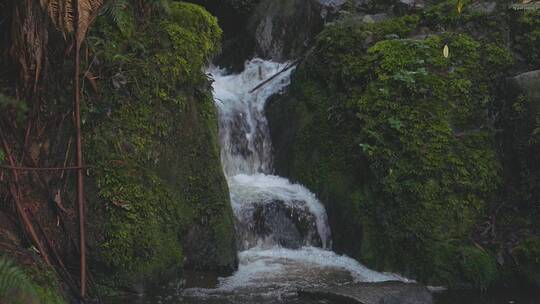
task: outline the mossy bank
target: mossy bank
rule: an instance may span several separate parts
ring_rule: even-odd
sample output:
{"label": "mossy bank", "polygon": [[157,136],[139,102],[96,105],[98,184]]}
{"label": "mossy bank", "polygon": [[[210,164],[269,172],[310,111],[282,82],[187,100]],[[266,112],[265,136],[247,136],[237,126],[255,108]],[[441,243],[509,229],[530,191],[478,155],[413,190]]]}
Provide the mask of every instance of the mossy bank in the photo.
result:
{"label": "mossy bank", "polygon": [[[236,269],[236,259],[233,220],[226,183],[221,169],[217,136],[217,120],[208,80],[203,70],[213,55],[219,50],[221,31],[215,18],[199,6],[180,2],[172,2],[160,8],[163,12],[141,20],[133,17],[141,12],[130,6],[113,19],[104,17],[99,20],[89,38],[92,55],[99,63],[94,67],[106,81],[100,82],[99,92],[88,92],[88,102],[84,110],[87,163],[94,165],[90,175],[92,197],[89,201],[91,212],[93,270],[107,286],[135,287],[169,273],[178,273],[185,267],[227,272]],[[114,20],[125,20],[121,25]]]}
{"label": "mossy bank", "polygon": [[[508,104],[504,93],[505,79],[518,64],[529,61],[516,55],[518,50],[505,47],[508,27],[489,28],[490,23],[516,12],[505,11],[505,4],[498,4],[501,8],[488,12],[475,10],[470,3],[460,16],[452,3],[442,1],[420,12],[373,23],[349,13],[324,29],[294,75],[289,93],[270,102],[267,110],[275,151],[277,172],[305,185],[316,192],[327,208],[336,250],[350,255],[379,270],[396,271],[428,283],[456,287],[488,288],[494,284],[519,280],[523,273],[512,261],[515,255],[501,235],[486,240],[494,210],[507,202],[506,163],[501,145],[501,129],[510,127],[501,118]],[[528,226],[527,235],[535,235],[536,228]],[[525,43],[534,43],[534,34],[522,33],[526,37],[533,37]],[[446,44],[449,50],[448,58],[442,53]]]}

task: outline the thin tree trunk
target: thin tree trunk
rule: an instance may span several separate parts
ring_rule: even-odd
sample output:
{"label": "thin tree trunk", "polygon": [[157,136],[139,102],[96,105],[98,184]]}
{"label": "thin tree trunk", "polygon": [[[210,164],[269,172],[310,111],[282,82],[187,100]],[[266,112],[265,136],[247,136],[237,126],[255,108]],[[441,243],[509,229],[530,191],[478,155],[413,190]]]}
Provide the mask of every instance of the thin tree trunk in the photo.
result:
{"label": "thin tree trunk", "polygon": [[86,295],[86,252],[85,229],[85,213],[84,190],[83,154],[82,149],[81,117],[80,108],[80,44],[77,39],[79,28],[79,22],[78,1],[74,1],[76,14],[75,22],[74,22],[76,31],[75,34],[75,77],[74,81],[75,89],[75,100],[74,109],[76,133],[76,143],[77,165],[79,168],[77,174],[77,197],[79,216],[79,222],[80,242],[79,246],[80,250],[80,288],[81,298],[83,303]]}

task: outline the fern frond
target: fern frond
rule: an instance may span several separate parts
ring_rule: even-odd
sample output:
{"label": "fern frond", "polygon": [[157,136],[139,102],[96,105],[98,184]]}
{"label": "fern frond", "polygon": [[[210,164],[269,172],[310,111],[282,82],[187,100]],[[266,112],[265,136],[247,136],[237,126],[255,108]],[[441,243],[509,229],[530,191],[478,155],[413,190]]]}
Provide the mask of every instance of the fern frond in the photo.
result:
{"label": "fern frond", "polygon": [[103,14],[108,17],[117,28],[126,36],[130,36],[133,31],[133,20],[132,11],[128,0],[109,0],[104,4]]}
{"label": "fern frond", "polygon": [[35,298],[36,293],[35,288],[33,283],[23,270],[18,267],[14,262],[6,258],[0,257],[0,299],[7,299],[8,303],[16,303],[18,299],[20,299],[22,295],[30,296]]}

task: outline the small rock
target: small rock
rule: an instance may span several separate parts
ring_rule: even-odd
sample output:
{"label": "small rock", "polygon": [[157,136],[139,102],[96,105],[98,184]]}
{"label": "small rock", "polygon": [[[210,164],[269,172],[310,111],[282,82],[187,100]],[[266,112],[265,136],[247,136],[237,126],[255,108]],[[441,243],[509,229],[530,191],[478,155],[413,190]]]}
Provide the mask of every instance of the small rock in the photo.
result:
{"label": "small rock", "polygon": [[401,16],[412,13],[421,11],[425,8],[425,4],[424,0],[398,0],[396,4],[394,6],[393,10],[395,15]]}
{"label": "small rock", "polygon": [[369,15],[364,15],[362,19],[363,22],[368,23],[377,23],[385,20],[388,19],[388,14],[384,13],[380,13],[378,14]]}
{"label": "small rock", "polygon": [[469,7],[469,10],[474,13],[488,14],[492,14],[495,11],[497,4],[496,2],[476,2]]}
{"label": "small rock", "polygon": [[334,8],[338,8],[345,4],[346,2],[346,0],[318,0],[319,3],[325,7]]}

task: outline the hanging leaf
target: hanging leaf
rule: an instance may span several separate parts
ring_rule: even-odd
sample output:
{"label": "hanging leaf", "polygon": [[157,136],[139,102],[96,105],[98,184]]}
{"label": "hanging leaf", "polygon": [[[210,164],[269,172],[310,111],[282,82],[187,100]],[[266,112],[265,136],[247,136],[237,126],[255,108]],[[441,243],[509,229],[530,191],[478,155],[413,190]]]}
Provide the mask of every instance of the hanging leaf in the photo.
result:
{"label": "hanging leaf", "polygon": [[100,9],[103,4],[103,0],[78,0],[78,28],[76,40],[79,47],[82,43],[90,26],[94,21],[97,16]]}
{"label": "hanging leaf", "polygon": [[449,56],[449,48],[447,44],[446,43],[443,49],[443,56],[446,58],[450,57]]}
{"label": "hanging leaf", "polygon": [[457,4],[456,5],[458,14],[461,14],[463,9],[464,4],[463,1],[464,0],[457,0]]}

